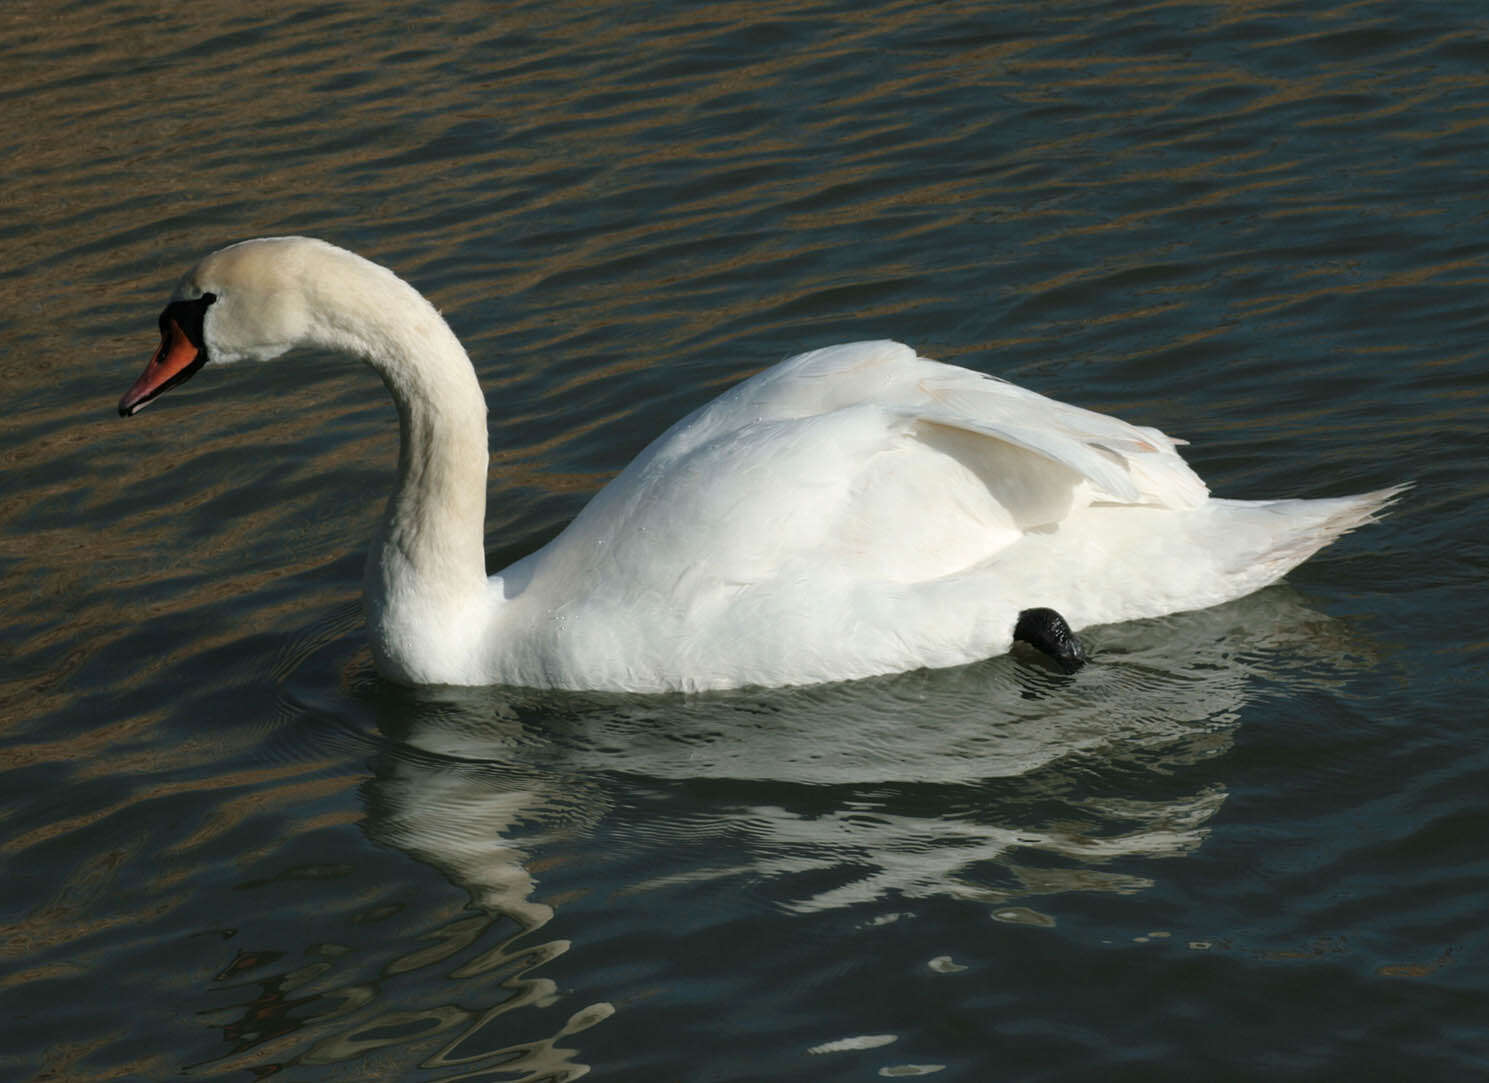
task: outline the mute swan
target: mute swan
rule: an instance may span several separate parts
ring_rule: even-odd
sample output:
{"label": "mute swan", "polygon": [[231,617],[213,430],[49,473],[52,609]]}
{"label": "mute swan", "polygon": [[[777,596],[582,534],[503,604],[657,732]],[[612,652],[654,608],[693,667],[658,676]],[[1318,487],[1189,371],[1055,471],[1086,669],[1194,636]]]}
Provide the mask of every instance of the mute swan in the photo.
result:
{"label": "mute swan", "polygon": [[1052,400],[986,375],[924,359],[903,344],[881,341],[832,346],[790,358],[746,380],[670,427],[592,499],[560,536],[488,580],[482,546],[488,455],[485,401],[465,351],[433,305],[391,271],[321,240],[284,236],[246,241],[212,253],[182,278],[160,319],[161,345],[118,406],[128,416],[208,363],[274,359],[300,344],[351,354],[376,369],[396,402],[402,432],[397,483],[374,538],[363,585],[372,650],[380,673],[399,683],[664,691],[813,683],[970,662],[1009,650],[1016,631],[1072,669],[1084,656],[1070,629],[1207,607],[1267,586],[1340,534],[1372,519],[1403,487],[1335,499],[1246,501],[1214,499],[1165,434]]}

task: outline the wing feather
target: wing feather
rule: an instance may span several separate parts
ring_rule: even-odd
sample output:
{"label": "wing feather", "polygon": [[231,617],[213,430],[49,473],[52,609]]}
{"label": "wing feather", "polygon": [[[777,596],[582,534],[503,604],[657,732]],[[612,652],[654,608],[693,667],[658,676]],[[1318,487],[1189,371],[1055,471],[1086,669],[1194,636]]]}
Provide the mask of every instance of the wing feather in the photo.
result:
{"label": "wing feather", "polygon": [[1208,497],[1208,488],[1175,450],[1180,442],[1153,428],[1129,424],[1115,417],[1063,403],[990,376],[920,357],[911,348],[891,340],[842,344],[797,355],[741,384],[714,405],[739,418],[799,418],[856,405],[876,405],[901,418],[946,427],[995,439],[1062,466],[1091,482],[1101,497],[1114,502],[1184,508],[1197,506]]}

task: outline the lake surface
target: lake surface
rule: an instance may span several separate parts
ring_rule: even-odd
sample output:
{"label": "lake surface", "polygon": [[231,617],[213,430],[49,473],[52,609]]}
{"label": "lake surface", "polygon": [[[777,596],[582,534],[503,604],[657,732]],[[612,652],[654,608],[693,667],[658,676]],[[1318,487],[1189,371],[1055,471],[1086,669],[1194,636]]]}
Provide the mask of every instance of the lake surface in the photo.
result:
{"label": "lake surface", "polygon": [[[1489,470],[1489,17],[1470,3],[720,3],[696,5],[71,3],[10,0],[0,18],[0,371],[7,394],[0,435],[0,1077],[16,1080],[766,1081],[920,1077],[963,1080],[1470,1079],[1489,1073]],[[475,358],[492,412],[489,564],[533,551],[663,427],[739,378],[800,349],[877,336],[1189,439],[1188,458],[1220,496],[1331,496],[1415,481],[1387,520],[1344,538],[1270,590],[1210,611],[1090,631],[1097,662],[1070,679],[1015,660],[811,689],[655,698],[396,688],[374,675],[359,616],[360,565],[396,461],[397,418],[371,372],[321,354],[205,372],[134,420],[113,409],[157,343],[155,320],[177,276],[204,253],[245,236],[313,233],[391,265],[438,303]]]}

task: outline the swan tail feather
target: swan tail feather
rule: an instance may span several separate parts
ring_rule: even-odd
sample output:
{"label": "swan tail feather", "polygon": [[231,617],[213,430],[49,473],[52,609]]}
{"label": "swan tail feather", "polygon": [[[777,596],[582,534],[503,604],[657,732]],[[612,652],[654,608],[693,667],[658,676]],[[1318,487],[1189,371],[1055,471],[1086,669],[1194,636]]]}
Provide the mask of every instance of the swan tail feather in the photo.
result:
{"label": "swan tail feather", "polygon": [[1261,585],[1277,580],[1317,552],[1352,530],[1374,522],[1411,487],[1411,482],[1346,497],[1313,499],[1293,499],[1261,502],[1217,500],[1213,502],[1241,510],[1247,520],[1258,525],[1271,523],[1259,531],[1264,540],[1248,553],[1237,553],[1243,563],[1262,575]]}

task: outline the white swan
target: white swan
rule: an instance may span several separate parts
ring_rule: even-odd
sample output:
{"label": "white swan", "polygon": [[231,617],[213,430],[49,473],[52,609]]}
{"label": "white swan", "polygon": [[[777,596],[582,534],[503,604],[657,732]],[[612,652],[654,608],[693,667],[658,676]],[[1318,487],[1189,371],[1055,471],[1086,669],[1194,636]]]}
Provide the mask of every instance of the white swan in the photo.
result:
{"label": "white swan", "polygon": [[1249,502],[1213,498],[1164,434],[1042,397],[1000,380],[922,358],[894,341],[839,345],[796,356],[755,375],[671,426],[605,487],[553,542],[487,579],[483,533],[488,453],[485,402],[468,356],[440,315],[419,293],[385,268],[319,240],[286,236],[242,242],[209,255],[182,279],[161,318],[162,345],[118,406],[127,416],[210,361],[267,360],[306,344],[359,356],[378,371],[397,404],[402,436],[397,484],[375,536],[365,579],[366,612],[376,664],[385,677],[406,684],[491,684],[652,691],[811,683],[971,662],[1009,650],[1021,612],[1038,608],[1051,621],[1034,639],[1074,628],[1212,606],[1270,584],[1340,534],[1371,519],[1401,487],[1336,499]]}

